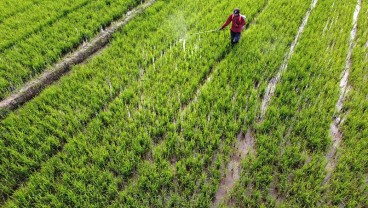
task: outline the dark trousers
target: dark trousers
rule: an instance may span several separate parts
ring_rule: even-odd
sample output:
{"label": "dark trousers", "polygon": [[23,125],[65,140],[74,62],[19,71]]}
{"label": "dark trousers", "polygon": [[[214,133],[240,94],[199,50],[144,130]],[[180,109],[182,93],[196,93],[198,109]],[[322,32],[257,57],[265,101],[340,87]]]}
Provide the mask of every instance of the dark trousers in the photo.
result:
{"label": "dark trousers", "polygon": [[238,43],[239,39],[240,39],[241,33],[239,32],[234,32],[230,30],[231,39],[231,43],[234,44]]}

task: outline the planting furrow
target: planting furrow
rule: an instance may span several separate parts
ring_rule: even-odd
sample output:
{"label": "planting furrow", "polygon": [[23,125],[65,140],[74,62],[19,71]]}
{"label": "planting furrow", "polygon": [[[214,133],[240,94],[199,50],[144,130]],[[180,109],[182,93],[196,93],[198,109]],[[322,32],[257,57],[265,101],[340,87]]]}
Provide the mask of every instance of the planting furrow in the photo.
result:
{"label": "planting furrow", "polygon": [[[279,69],[276,76],[272,78],[268,84],[262,101],[260,119],[257,123],[262,123],[264,119],[265,114],[273,96],[274,96],[275,90],[277,85],[283,74],[287,69],[288,63],[292,56],[302,34],[306,25],[307,25],[309,17],[311,13],[316,6],[318,0],[312,0],[310,8],[309,8],[304,17],[301,25],[300,26],[296,36],[290,47],[290,51],[283,57],[285,57],[282,64]],[[269,193],[274,200],[275,198],[276,204],[277,207],[280,203],[280,201],[282,201],[285,199],[280,199],[279,196],[278,192],[275,185],[276,181],[273,181],[270,186],[270,190]],[[274,180],[277,178],[273,176]]]}
{"label": "planting furrow", "polygon": [[355,11],[353,17],[353,27],[350,33],[349,46],[342,78],[339,85],[340,89],[340,93],[339,98],[336,104],[336,110],[333,122],[331,123],[330,132],[332,144],[326,156],[327,163],[326,168],[326,176],[322,184],[325,185],[329,182],[331,175],[334,170],[336,166],[337,160],[337,155],[336,153],[342,139],[342,133],[339,127],[341,119],[342,121],[341,115],[341,111],[344,106],[344,102],[349,89],[348,84],[349,75],[351,70],[352,64],[352,55],[356,38],[358,18],[361,8],[362,0],[357,0]]}
{"label": "planting furrow", "polygon": [[[94,145],[87,145],[95,151],[98,148],[116,148],[118,147],[109,146],[105,147],[107,141],[114,142],[110,136],[114,135],[118,136],[119,140],[115,142],[130,142],[131,139],[142,138],[128,145],[145,145],[146,143],[145,139],[148,135],[147,133],[159,135],[162,130],[156,131],[154,130],[166,127],[159,123],[155,124],[155,117],[162,113],[158,107],[164,105],[162,104],[153,105],[149,103],[149,96],[154,95],[155,88],[151,89],[154,85],[162,84],[162,81],[160,77],[156,78],[160,64],[167,64],[168,61],[173,61],[178,53],[185,57],[190,54],[180,52],[183,50],[179,46],[175,46],[172,52],[165,53],[160,59],[156,60],[154,64],[148,69],[150,73],[145,72],[140,82],[133,84],[126,88],[112,104],[100,115],[89,124],[88,125],[88,130],[78,136],[66,145],[61,153],[55,156],[56,159],[53,159],[45,164],[53,165],[53,161],[58,160],[63,155],[71,153],[68,151],[80,142],[94,142]],[[122,172],[123,168],[125,168],[117,164],[114,165],[113,161],[119,159],[119,156],[115,155],[113,160],[111,157],[108,167],[110,167],[108,172],[114,175],[121,175],[124,177],[129,175],[131,170],[129,169]],[[139,159],[140,155],[144,153],[144,149],[139,151],[133,146],[131,150],[127,150],[133,158]],[[201,51],[197,51],[197,56],[187,57],[188,60],[183,60],[179,59],[181,68],[184,67],[187,62],[194,58],[197,58]],[[133,96],[134,91],[140,93],[147,91],[145,90],[154,91],[151,93],[144,93],[145,97],[144,101],[140,101],[140,96]],[[168,72],[165,71],[158,73],[163,75],[173,77],[173,73],[177,73],[181,71],[171,70]],[[204,59],[198,63],[197,70],[205,70],[201,67],[199,67],[203,61],[207,61],[212,59]],[[119,177],[114,184],[119,187],[122,182],[122,177]],[[161,119],[156,119],[159,121],[167,118],[166,115],[160,115]],[[163,88],[161,93],[166,96],[165,92],[169,88]],[[127,116],[127,120],[121,120],[120,115]],[[196,79],[204,72],[198,73],[192,72],[199,75],[192,77]],[[40,174],[35,174],[30,180],[32,183],[32,178],[36,178],[40,176]],[[166,102],[157,97],[155,102]],[[114,120],[114,118],[116,122],[109,121],[109,117]],[[199,46],[192,46],[191,49],[193,50]],[[106,140],[99,140],[99,137],[106,138]],[[190,76],[187,72],[181,75]],[[168,12],[174,8],[166,8]],[[128,103],[122,103],[123,101],[128,99]],[[163,79],[172,82],[176,80]],[[174,89],[176,90],[180,89],[177,85]],[[195,85],[195,82],[191,81],[191,85]],[[20,193],[27,190],[20,189]],[[98,131],[94,130],[94,128],[101,129]],[[189,8],[185,12],[191,12]],[[86,154],[83,150],[80,154]],[[182,78],[181,82],[187,80]],[[103,142],[102,146],[97,144]],[[219,55],[213,54],[216,58]],[[38,193],[29,193],[33,195]],[[180,83],[175,84],[180,86]],[[163,14],[156,14],[161,16]],[[186,70],[191,68],[184,68]],[[123,153],[127,152],[122,150]],[[201,20],[200,23],[205,20]],[[149,19],[152,20],[151,16]],[[191,6],[196,6],[192,4]],[[142,148],[147,148],[143,146]]]}
{"label": "planting furrow", "polygon": [[155,0],[150,0],[143,5],[130,11],[123,19],[117,21],[112,23],[109,27],[104,30],[93,39],[89,42],[85,44],[71,54],[66,56],[58,63],[50,69],[41,74],[38,79],[29,82],[24,85],[26,86],[19,90],[19,92],[12,95],[0,102],[0,111],[9,112],[7,111],[13,110],[31,99],[38,94],[45,88],[53,83],[70,70],[73,65],[80,64],[95,53],[101,50],[106,47],[106,46],[112,38],[115,32],[126,24],[131,20],[137,15],[144,11],[144,9],[153,4]]}
{"label": "planting furrow", "polygon": [[250,129],[249,128],[245,136],[242,131],[238,134],[237,139],[235,146],[236,147],[233,154],[230,158],[230,160],[227,164],[227,167],[224,176],[225,176],[221,181],[220,186],[215,194],[215,198],[213,207],[217,207],[221,202],[227,205],[231,205],[231,201],[226,197],[229,196],[235,184],[240,178],[241,166],[241,162],[248,154],[255,155],[255,149],[254,145],[255,143],[255,139]]}

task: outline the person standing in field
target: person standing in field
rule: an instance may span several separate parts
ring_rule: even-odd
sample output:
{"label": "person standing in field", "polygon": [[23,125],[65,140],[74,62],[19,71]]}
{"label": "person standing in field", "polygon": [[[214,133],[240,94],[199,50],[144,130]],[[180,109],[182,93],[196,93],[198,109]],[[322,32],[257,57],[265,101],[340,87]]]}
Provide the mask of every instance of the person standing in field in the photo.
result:
{"label": "person standing in field", "polygon": [[237,43],[238,43],[239,39],[240,39],[241,33],[244,28],[246,23],[245,18],[245,16],[241,15],[240,14],[240,9],[236,8],[235,10],[234,8],[233,14],[230,15],[227,20],[220,29],[221,30],[228,26],[230,23],[231,21],[232,23],[230,30],[231,44],[233,45]]}

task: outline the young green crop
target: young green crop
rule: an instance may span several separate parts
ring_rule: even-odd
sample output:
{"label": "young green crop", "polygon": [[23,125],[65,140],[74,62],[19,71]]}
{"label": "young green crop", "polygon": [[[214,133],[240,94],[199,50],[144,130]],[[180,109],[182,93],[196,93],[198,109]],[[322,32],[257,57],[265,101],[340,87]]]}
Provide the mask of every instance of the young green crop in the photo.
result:
{"label": "young green crop", "polygon": [[0,2],[0,23],[1,23],[6,19],[16,15],[20,13],[24,12],[31,8],[34,4],[37,4],[42,2],[46,0],[24,0],[20,2],[21,1],[15,0],[5,0]]}
{"label": "young green crop", "polygon": [[[357,49],[354,54],[353,88],[343,112],[350,110],[343,129],[347,134],[347,142],[340,151],[344,154],[331,181],[331,189],[324,201],[322,181],[325,176],[325,154],[329,144],[328,131],[338,94],[339,76],[345,61],[351,18],[356,1],[351,0],[346,4],[337,4],[334,0],[320,1],[314,10],[272,100],[263,122],[257,123],[263,96],[269,80],[274,77],[288,52],[310,3],[302,0],[258,1],[248,0],[232,3],[216,0],[199,2],[186,0],[160,0],[123,28],[104,52],[83,65],[74,68],[70,74],[0,122],[0,176],[0,193],[7,199],[5,207],[64,206],[77,207],[117,207],[121,206],[144,207],[210,207],[218,188],[239,132],[255,131],[255,153],[247,156],[243,162],[241,178],[229,200],[236,207],[281,206],[287,207],[343,205],[364,206],[365,202],[367,162],[365,158],[366,137],[366,72],[368,56],[367,29],[360,30]],[[227,32],[193,36],[186,35],[220,26],[233,7],[241,7],[251,23],[250,29],[244,32],[240,43],[230,50]],[[359,25],[363,28],[368,19],[361,17]],[[367,14],[367,4],[365,4],[362,14]],[[278,198],[273,198],[273,190]]]}
{"label": "young green crop", "polygon": [[[122,16],[129,9],[141,2],[137,0],[123,0],[125,1],[114,0],[110,1],[106,0],[100,0],[98,1],[81,1],[78,5],[66,10],[60,14],[54,11],[54,16],[49,21],[40,26],[34,31],[35,26],[28,28],[18,28],[21,32],[16,36],[11,36],[10,41],[4,41],[4,44],[10,44],[12,47],[2,51],[0,55],[0,88],[0,98],[3,98],[13,91],[21,86],[26,82],[36,76],[73,49],[82,43],[82,42],[91,38],[112,21]],[[35,18],[40,18],[36,14]],[[8,34],[4,32],[4,37]]]}
{"label": "young green crop", "polygon": [[368,205],[367,196],[368,190],[367,186],[368,160],[368,142],[366,138],[368,138],[368,102],[367,98],[368,92],[368,32],[368,19],[365,17],[368,12],[368,2],[362,1],[360,13],[358,17],[358,28],[356,36],[356,40],[352,58],[352,66],[348,81],[350,88],[346,101],[344,103],[343,112],[347,112],[345,119],[341,126],[341,130],[343,133],[343,139],[337,153],[338,155],[338,163],[335,170],[332,175],[329,187],[330,191],[326,200],[333,206],[360,207],[364,207]]}
{"label": "young green crop", "polygon": [[[126,72],[125,73],[129,72],[127,68],[132,68],[131,72],[133,75],[131,79],[130,84],[122,85],[119,81],[115,80],[110,77],[109,80],[112,87],[110,87],[109,83],[104,84],[107,81],[106,78],[102,78],[96,77],[94,81],[90,84],[92,86],[96,85],[99,80],[103,83],[99,84],[102,86],[106,86],[104,90],[97,91],[97,88],[92,90],[96,90],[94,95],[92,92],[92,97],[84,95],[85,96],[79,97],[84,100],[88,98],[89,100],[84,105],[83,109],[80,109],[81,112],[88,113],[93,117],[94,111],[90,112],[90,108],[94,108],[98,110],[102,104],[103,100],[101,101],[97,100],[95,96],[106,96],[105,100],[109,101],[109,96],[110,94],[108,90],[115,90],[111,95],[116,95],[112,97],[113,100],[120,91],[123,99],[125,98],[129,100],[133,91],[140,90],[135,88],[138,82],[137,77],[133,77],[138,75],[139,67],[144,69],[153,63],[150,62],[151,58],[150,57],[146,59],[145,53],[150,53],[158,55],[161,50],[156,50],[158,45],[157,43],[160,43],[160,48],[165,47],[164,42],[168,48],[170,43],[176,36],[177,40],[181,34],[179,32],[170,34],[175,36],[169,37],[165,36],[174,28],[172,27],[177,27],[177,21],[182,21],[181,15],[188,15],[191,13],[190,9],[183,10],[186,12],[176,14],[169,19],[165,19],[168,13],[173,7],[181,6],[176,4],[171,4],[163,6],[161,1],[158,5],[151,9],[147,10],[146,14],[138,19],[135,24],[131,24],[126,26],[133,30],[128,29],[124,33],[128,33],[127,35],[123,35],[119,38],[121,41],[117,42],[113,48],[109,49],[109,53],[104,56],[100,57],[91,60],[91,64],[88,64],[89,67],[95,65],[94,69],[100,71],[106,75],[112,73],[111,71],[109,72],[104,71],[103,68],[106,68],[107,65],[101,64],[102,59],[107,59],[103,62],[108,65],[114,62],[115,64],[119,63],[118,60],[120,60],[120,73],[122,73],[124,69]],[[54,144],[50,143],[46,144],[42,144],[45,147],[40,151],[38,153],[41,158],[32,158],[40,162],[48,159],[50,153],[54,154],[53,149],[58,149],[63,147],[65,142],[71,140],[67,137],[78,134],[80,129],[86,123],[84,122],[89,122],[89,118],[77,117],[82,115],[65,115],[59,114],[67,121],[71,119],[71,116],[75,116],[74,120],[76,121],[74,125],[69,131],[67,128],[67,135],[66,133],[59,131],[66,127],[62,127],[67,123],[57,125],[60,130],[51,128],[51,126],[45,126],[46,122],[40,122],[40,127],[47,127],[41,132],[35,132],[35,135],[41,136],[44,138],[49,138],[52,136]],[[147,116],[141,117],[139,113],[138,115],[132,113],[131,116],[137,117],[137,123],[132,126],[127,125],[127,130],[131,129],[133,131],[128,134],[123,135],[137,134],[139,132],[136,132],[137,126],[146,126],[142,124],[152,125],[156,123],[151,119],[149,113]],[[122,44],[122,40],[128,40],[132,37],[137,37],[140,31],[151,29],[151,34],[154,34],[155,36],[148,40],[141,39],[143,40],[138,46],[136,42],[127,42],[126,46],[121,50]],[[53,104],[51,100],[47,101],[49,106],[44,106],[45,109],[49,109],[52,113],[58,113],[54,109],[57,107],[50,107],[57,104],[60,105],[60,101],[61,100],[57,99],[68,94],[66,93],[73,93],[73,91],[67,92],[63,88],[63,93],[55,94],[59,97],[55,97],[55,103]],[[166,110],[163,111],[159,106],[163,106],[165,104],[161,103],[162,104],[154,104],[153,115],[158,113],[163,115],[162,119],[157,119],[165,122],[156,124],[157,125],[162,125],[168,122],[163,119],[167,119],[165,112]],[[156,60],[151,70],[153,70],[152,75],[155,75],[154,70],[159,60],[168,57],[162,61],[167,61],[172,62],[176,56],[171,51],[171,56],[167,55],[165,51],[160,59]],[[85,73],[90,70],[85,69],[83,73],[81,72],[76,72],[79,76],[74,76],[67,80],[65,84],[69,84],[75,82],[81,79],[80,76],[90,76],[90,75]],[[15,133],[17,132],[7,128],[8,132],[3,135],[10,138],[7,138],[8,144],[12,144],[12,147],[20,150],[17,151],[22,151],[23,147],[16,146],[10,141],[16,139],[9,131],[9,130]],[[37,169],[38,164],[29,164],[32,166],[28,166],[28,164],[21,164],[25,169],[29,169],[29,173],[27,175],[31,174],[32,170],[36,168]],[[123,54],[128,51],[131,51],[133,56],[120,59],[116,59],[116,57],[120,57],[117,53]],[[101,128],[106,125],[110,125],[110,120],[105,116],[96,120],[101,120],[102,124]],[[157,129],[152,127],[148,130],[155,134],[160,134],[163,130],[159,128]],[[116,169],[117,173],[122,173],[124,167],[116,166],[112,164],[112,168]],[[44,93],[45,95],[44,102],[48,99],[52,98],[50,92],[45,91]],[[119,133],[121,133],[114,128],[112,129],[107,128],[105,131],[109,131]],[[156,22],[162,22],[160,27],[156,24],[151,23],[152,20],[156,20]],[[35,147],[41,143],[40,138],[38,141],[32,140],[32,143],[36,142]],[[156,11],[161,7],[166,8],[161,12],[156,14]],[[175,47],[177,51],[182,51],[181,44]],[[140,54],[142,50],[137,51],[133,49],[138,47],[142,47],[143,54]],[[162,79],[173,82],[176,80],[171,78],[170,80],[171,76],[164,79]],[[198,18],[202,18],[205,14],[200,15],[202,11],[198,11]],[[14,174],[15,176],[19,173],[9,171],[8,174],[10,175]],[[148,84],[148,86],[141,86],[141,87],[150,89],[152,84]],[[81,85],[88,87],[86,82],[81,81]],[[139,107],[132,103],[129,108],[133,108]],[[46,116],[46,120],[52,121],[52,117]],[[96,136],[94,130],[91,130],[91,135]],[[141,135],[136,137],[144,139],[145,135]],[[31,150],[27,156],[32,157]],[[192,19],[189,23],[192,22],[196,22],[196,19]],[[191,76],[191,73],[186,73],[185,76]],[[29,126],[27,127],[23,126],[22,128],[27,129],[31,128]],[[194,74],[200,75],[200,73],[193,71]],[[119,110],[123,110],[126,114],[125,108],[120,109],[119,105]],[[188,61],[192,59],[192,57],[187,57]],[[144,105],[145,108],[152,109],[152,107],[148,107]],[[161,88],[164,90],[167,90],[171,88]],[[152,93],[147,92],[147,97]],[[204,22],[204,19],[202,19],[198,22]],[[163,42],[162,38],[168,38]],[[203,70],[200,66],[197,70]],[[207,61],[207,59],[203,59],[200,61]],[[69,102],[70,102],[70,99],[64,98]],[[40,103],[35,105],[42,105],[41,100]],[[181,64],[185,64],[187,63],[182,61]],[[175,73],[175,72],[170,69],[171,73]],[[119,99],[116,102],[120,105]],[[181,28],[181,30],[186,30],[186,28]],[[79,105],[80,99],[76,103]],[[82,106],[76,106],[78,108],[82,108]],[[139,142],[137,148],[140,149]],[[152,78],[152,80],[157,82],[158,81]],[[28,106],[23,107],[20,111],[25,108]],[[58,136],[60,140],[60,144],[58,141]],[[135,154],[136,150],[131,152]],[[208,3],[208,7],[212,6]],[[151,89],[155,91],[155,87]],[[145,105],[153,105],[149,103]],[[192,80],[192,84],[195,85],[195,84]],[[132,139],[132,136],[127,137]],[[51,148],[50,151],[46,148]],[[129,168],[124,171],[129,171]],[[122,87],[116,87],[116,85],[120,86]],[[39,111],[37,108],[35,112]],[[111,115],[116,116],[115,113]],[[141,154],[139,150],[136,151]],[[147,82],[151,80],[151,79],[148,79]],[[26,144],[24,141],[21,143]],[[170,74],[165,72],[164,74]],[[105,106],[109,106],[107,103]],[[51,144],[53,146],[47,146]],[[194,3],[192,6],[195,7]],[[167,102],[164,100],[160,100],[162,101]],[[146,110],[141,113],[148,111]],[[10,123],[6,123],[8,124],[13,125]],[[118,89],[121,88],[121,91]],[[197,30],[201,28],[197,28]],[[141,124],[138,122],[142,122]],[[10,147],[7,149],[11,149]],[[11,161],[14,163],[15,161]],[[8,119],[5,120],[9,121]]]}
{"label": "young green crop", "polygon": [[[280,42],[289,38],[285,34],[293,37],[296,33],[288,32],[286,28],[280,27],[276,31],[271,27],[258,23],[266,20],[277,23],[278,19],[274,14],[275,9],[285,5],[296,7],[304,7],[304,12],[301,8],[297,13],[293,8],[285,9],[277,14],[283,17],[287,16],[291,19],[299,19],[305,12],[309,4],[302,2],[279,1],[275,2],[270,1],[265,10],[257,19],[257,23],[245,32],[241,43],[216,67],[210,80],[207,85],[203,87],[197,101],[193,102],[185,111],[183,117],[179,118],[175,130],[168,132],[165,140],[153,149],[153,159],[146,162],[138,168],[138,175],[120,195],[118,202],[113,204],[112,207],[117,204],[129,204],[133,206],[166,206],[185,207],[189,206],[204,207],[210,206],[221,177],[221,166],[225,165],[228,158],[228,154],[243,122],[246,107],[248,103],[249,90],[253,88],[253,77],[263,71],[263,66],[272,60],[278,59],[280,64],[287,45],[286,41],[277,47],[256,41],[270,37],[279,37]],[[260,53],[256,55],[259,48],[267,50],[266,58]],[[247,60],[265,58],[258,62],[252,62]],[[265,1],[259,2],[259,6],[264,5]],[[287,25],[288,20],[284,19],[283,23]],[[214,38],[209,35],[206,39]],[[248,48],[244,54],[244,48]],[[298,29],[296,25],[294,32]],[[257,7],[249,7],[254,9]]]}
{"label": "young green crop", "polygon": [[[235,195],[240,199],[240,203],[246,200],[252,205],[265,201],[271,204],[279,206],[309,206],[327,205],[323,200],[323,189],[322,185],[325,174],[325,155],[330,142],[329,131],[339,90],[339,77],[344,66],[347,52],[347,42],[351,28],[351,19],[345,16],[353,17],[356,1],[352,0],[345,5],[337,4],[332,1],[317,2],[317,6],[311,14],[309,22],[288,65],[288,68],[277,87],[276,91],[263,123],[256,126],[256,135],[257,147],[263,151],[257,151],[258,155],[253,161],[247,161],[243,166],[252,168],[243,169],[244,175]],[[257,199],[250,195],[251,199],[247,199],[241,193],[247,190],[244,187],[254,186],[251,193],[257,194]],[[274,144],[270,147],[270,141]]]}
{"label": "young green crop", "polygon": [[[59,157],[66,158],[69,162],[57,166],[69,166],[70,170],[63,173],[65,177],[78,174],[72,170],[80,169],[83,164],[91,162],[101,170],[108,170],[118,177],[111,186],[120,186],[124,177],[130,175],[134,167],[139,164],[143,153],[147,152],[151,138],[159,139],[162,132],[171,128],[172,117],[184,102],[190,98],[199,81],[208,71],[215,60],[220,58],[227,46],[219,42],[209,42],[205,39],[199,42],[194,38],[187,46],[187,51],[183,51],[181,45],[177,45],[168,51],[150,67],[146,69],[144,74],[137,83],[125,89],[119,97],[101,115],[94,119],[85,131],[65,146],[64,151],[49,161],[60,160]],[[214,1],[210,4],[206,1],[198,12],[200,20],[196,22],[198,26],[189,31],[196,31],[205,25],[211,27],[204,17],[213,16],[218,9],[211,12],[205,12],[205,7],[218,8],[223,8],[226,3],[220,4]],[[45,200],[42,192],[36,192],[31,184],[28,188],[20,190],[13,196],[20,200],[23,195],[39,195],[33,199]],[[98,194],[104,193],[91,188],[90,190],[83,190],[70,185],[69,190],[82,191],[86,193],[85,197],[92,199]],[[54,163],[48,162],[41,171],[53,170]],[[44,174],[38,174],[31,178],[31,183],[35,180],[41,180]],[[182,10],[192,12],[187,1]],[[76,164],[73,158],[86,158]],[[228,34],[219,36],[222,40],[227,40]],[[76,203],[70,200],[65,200],[64,203],[69,204]],[[50,186],[64,186],[68,184],[55,184]],[[173,70],[172,65],[178,65],[177,70]],[[138,92],[138,96],[132,96],[132,92]],[[33,201],[25,202],[22,199],[21,203],[34,203]],[[199,3],[191,4],[195,9]],[[80,177],[68,177],[69,180]],[[92,161],[87,160],[93,155]],[[178,20],[175,13],[174,20]],[[64,193],[60,192],[55,194],[59,195]],[[96,184],[96,188],[102,187]],[[102,199],[97,203],[103,203]],[[98,175],[102,175],[97,173],[91,173]],[[70,184],[75,184],[70,180]]]}
{"label": "young green crop", "polygon": [[21,42],[32,34],[42,30],[43,27],[47,27],[53,24],[60,19],[64,17],[73,11],[77,11],[87,5],[90,1],[82,0],[74,1],[68,0],[56,1],[52,1],[48,0],[43,2],[42,6],[36,5],[22,13],[19,13],[16,15],[4,20],[0,26],[0,39],[2,40],[0,44],[0,50],[1,52],[14,46],[17,42]]}

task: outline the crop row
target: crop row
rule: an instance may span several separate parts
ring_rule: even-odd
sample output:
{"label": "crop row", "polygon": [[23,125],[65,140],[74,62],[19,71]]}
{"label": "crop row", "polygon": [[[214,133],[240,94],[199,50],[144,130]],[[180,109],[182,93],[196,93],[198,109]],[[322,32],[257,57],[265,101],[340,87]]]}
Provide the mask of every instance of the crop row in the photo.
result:
{"label": "crop row", "polygon": [[[182,105],[188,102],[193,95],[197,86],[210,70],[217,60],[221,59],[229,45],[222,42],[228,39],[228,34],[214,34],[211,39],[188,37],[185,46],[176,45],[164,53],[162,57],[156,60],[154,64],[144,69],[139,80],[126,87],[114,102],[105,109],[103,113],[91,122],[86,129],[64,146],[64,150],[47,162],[43,167],[40,174],[33,175],[26,187],[17,191],[12,197],[18,199],[13,203],[44,203],[53,197],[46,194],[43,190],[56,190],[53,195],[62,203],[74,206],[78,205],[91,206],[83,203],[97,203],[104,206],[111,198],[116,197],[117,191],[123,184],[125,178],[130,175],[135,168],[142,160],[152,144],[158,142],[165,132],[173,126],[172,121]],[[227,6],[226,2],[220,3],[216,1],[204,2],[196,13],[198,17],[192,17],[192,21],[199,19],[195,22],[197,26],[193,28],[188,28],[189,33],[213,27],[212,23],[208,23],[207,18],[216,18],[221,21],[216,14]],[[180,10],[172,18],[177,26],[184,21],[180,16],[198,7],[198,3],[192,4],[183,1],[184,5],[180,5],[173,8],[163,8],[169,10],[173,9]],[[66,196],[64,190],[69,190],[70,195]],[[57,176],[48,177],[57,171]],[[208,13],[207,9],[212,7],[213,11]],[[39,180],[44,180],[41,185]],[[103,181],[100,177],[106,178]]]}
{"label": "crop row", "polygon": [[[92,1],[78,0],[78,4],[74,3],[62,10],[62,13],[58,12],[61,3],[54,3],[50,5],[57,7],[55,11],[51,9],[53,16],[49,17],[46,22],[42,22],[38,25],[29,24],[23,28],[19,26],[19,31],[16,36],[7,35],[5,32],[4,36],[8,37],[10,41],[4,41],[4,44],[10,44],[12,47],[2,51],[0,55],[0,68],[2,69],[0,73],[0,98],[3,98],[11,92],[18,88],[25,82],[37,75],[74,48],[78,46],[82,41],[92,38],[101,28],[109,24],[114,20],[123,15],[130,8],[140,3],[140,0],[126,0],[122,1],[114,0],[104,0]],[[37,15],[33,18],[42,18]],[[3,23],[1,26],[6,27]],[[13,20],[18,22],[18,19]]]}
{"label": "crop row", "polygon": [[[243,175],[234,195],[237,199],[239,204],[248,204],[252,206],[262,202],[266,202],[272,205],[306,207],[316,206],[328,203],[324,201],[324,190],[323,181],[326,175],[325,169],[326,163],[326,154],[330,145],[331,136],[329,135],[330,125],[333,119],[335,106],[339,95],[340,75],[344,68],[347,51],[352,19],[356,3],[355,0],[347,1],[344,5],[338,4],[333,0],[328,1],[319,1],[316,7],[312,12],[308,22],[293,55],[288,64],[288,68],[282,76],[263,122],[252,124],[255,131],[255,139],[257,143],[257,157],[244,163]],[[249,195],[243,195],[249,187],[252,187]],[[255,107],[260,108],[258,103]]]}
{"label": "crop row", "polygon": [[89,3],[85,0],[72,1],[70,0],[57,1],[57,2],[48,0],[42,3],[43,6],[35,5],[29,9],[22,13],[20,13],[5,20],[0,25],[0,37],[2,40],[0,44],[0,51],[2,52],[7,49],[13,46],[15,43],[20,42],[25,38],[47,26],[51,25],[55,22],[69,13],[78,10],[82,7]]}
{"label": "crop row", "polygon": [[[229,154],[245,118],[247,113],[247,106],[252,105],[247,99],[253,95],[257,94],[255,87],[255,82],[260,81],[266,82],[271,75],[273,67],[281,64],[283,54],[295,33],[298,25],[291,26],[292,30],[288,27],[278,27],[300,19],[307,9],[308,4],[302,1],[270,1],[262,14],[255,20],[255,24],[250,27],[249,31],[245,32],[241,43],[216,67],[210,81],[202,89],[197,101],[192,103],[183,113],[174,129],[168,132],[165,140],[153,149],[152,159],[139,166],[136,177],[129,184],[120,195],[116,204],[128,204],[134,206],[168,206],[185,207],[189,206],[206,207],[210,206],[220,182],[222,168],[229,159]],[[253,16],[254,12],[248,11],[249,16]],[[266,21],[271,24],[261,24]],[[271,41],[277,38],[278,41]],[[264,5],[266,1],[260,3]],[[273,11],[278,11],[277,15]]]}
{"label": "crop row", "polygon": [[368,172],[368,110],[368,102],[367,98],[368,92],[368,37],[368,20],[366,16],[368,13],[368,2],[362,1],[361,9],[359,18],[357,35],[352,60],[352,68],[349,76],[348,83],[350,87],[350,91],[344,104],[343,111],[347,113],[345,122],[342,124],[341,129],[343,133],[343,138],[341,146],[338,150],[338,163],[335,170],[332,175],[329,195],[326,200],[333,206],[364,207],[368,205],[367,196],[368,190],[367,186]]}
{"label": "crop row", "polygon": [[[126,26],[121,34],[107,51],[94,59],[84,66],[76,67],[70,77],[64,77],[59,84],[46,90],[41,95],[2,121],[2,134],[6,147],[6,154],[19,156],[3,163],[3,168],[9,170],[4,175],[4,186],[6,180],[9,188],[19,183],[19,179],[26,178],[45,161],[58,150],[63,148],[64,144],[70,140],[69,138],[80,133],[84,126],[98,113],[109,105],[104,103],[112,101],[121,91],[125,97],[129,97],[137,93],[129,89],[137,85],[140,71],[145,71],[150,64],[153,71],[155,62],[168,55],[162,50],[170,50],[170,44],[179,39],[180,35],[195,21],[204,22],[203,17],[205,11],[199,11],[189,22],[185,22],[184,16],[191,14],[194,4],[186,4],[192,6],[176,14],[169,11],[178,7],[181,8],[183,4],[173,3],[166,4],[160,1],[144,15]],[[177,50],[183,50],[182,45],[176,45]],[[149,36],[141,31],[150,31]],[[217,2],[211,2],[208,7],[212,6]],[[169,77],[164,80],[176,81]],[[171,54],[170,60],[174,59],[175,55]],[[24,172],[16,168],[21,166]],[[197,30],[202,28],[199,23]],[[22,122],[22,127],[16,124]],[[204,70],[199,66],[197,70]],[[151,88],[150,84],[144,88]],[[28,131],[27,136],[22,133]],[[153,121],[147,118],[146,122]],[[137,39],[141,41],[128,41]],[[191,76],[190,72],[186,74],[187,76]],[[201,61],[207,61],[204,57]],[[29,114],[31,110],[35,114]],[[26,122],[32,119],[32,123]],[[160,110],[159,106],[154,108]],[[153,19],[156,23],[152,24]],[[12,192],[12,188],[8,192]]]}
{"label": "crop row", "polygon": [[31,5],[45,1],[43,0],[29,0],[18,2],[20,1],[14,0],[5,0],[0,2],[0,23],[1,23],[5,20],[3,19],[9,18],[17,14],[25,11],[31,7],[33,6]]}

